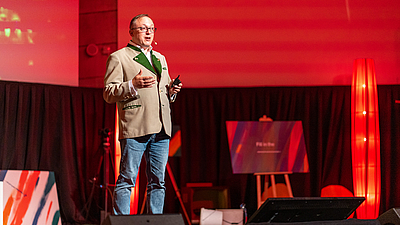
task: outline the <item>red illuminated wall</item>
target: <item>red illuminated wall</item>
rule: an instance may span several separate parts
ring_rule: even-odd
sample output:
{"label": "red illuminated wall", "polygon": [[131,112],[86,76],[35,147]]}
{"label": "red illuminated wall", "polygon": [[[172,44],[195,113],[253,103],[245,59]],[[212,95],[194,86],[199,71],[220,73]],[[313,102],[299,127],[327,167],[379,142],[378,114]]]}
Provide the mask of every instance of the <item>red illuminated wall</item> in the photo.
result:
{"label": "red illuminated wall", "polygon": [[294,85],[298,86],[319,85],[351,85],[353,60],[357,58],[373,58],[376,64],[377,84],[399,84],[400,68],[400,0],[367,1],[339,0],[321,1],[317,0],[305,1],[292,0],[286,1],[275,0],[269,1],[250,0],[222,1],[207,0],[203,1],[167,1],[163,0],[141,1],[119,0],[118,5],[118,29],[119,47],[125,46],[129,40],[128,27],[132,17],[140,13],[148,13],[153,19],[158,30],[154,38],[159,44],[154,48],[166,55],[172,79],[180,74],[185,87],[264,86],[277,86]]}
{"label": "red illuminated wall", "polygon": [[0,80],[6,80],[28,82],[56,84],[78,86],[78,0],[23,0],[19,1],[11,0],[2,0],[0,3]]}

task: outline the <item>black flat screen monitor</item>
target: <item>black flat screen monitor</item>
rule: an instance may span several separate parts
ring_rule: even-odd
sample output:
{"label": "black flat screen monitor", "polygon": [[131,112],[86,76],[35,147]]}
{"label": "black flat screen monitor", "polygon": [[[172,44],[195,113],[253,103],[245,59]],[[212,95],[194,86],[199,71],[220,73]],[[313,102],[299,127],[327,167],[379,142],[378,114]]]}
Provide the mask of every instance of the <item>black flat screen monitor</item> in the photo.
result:
{"label": "black flat screen monitor", "polygon": [[337,220],[346,220],[358,207],[365,199],[364,197],[297,197],[295,198],[268,198],[261,206],[251,217],[248,221],[248,223],[262,223],[260,222],[275,223],[301,222],[314,221]]}

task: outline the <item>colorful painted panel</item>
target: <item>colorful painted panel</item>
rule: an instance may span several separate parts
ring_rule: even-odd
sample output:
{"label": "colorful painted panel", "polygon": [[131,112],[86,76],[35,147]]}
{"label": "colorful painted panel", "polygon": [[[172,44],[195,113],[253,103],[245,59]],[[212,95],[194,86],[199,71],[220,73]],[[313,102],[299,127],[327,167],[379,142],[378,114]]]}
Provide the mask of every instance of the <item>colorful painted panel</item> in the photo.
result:
{"label": "colorful painted panel", "polygon": [[226,124],[231,157],[232,167],[233,173],[265,173],[288,172],[292,173],[309,172],[308,160],[304,140],[302,125],[302,121],[287,121],[265,122],[241,121],[227,121]]}
{"label": "colorful painted panel", "polygon": [[0,182],[4,188],[1,189],[2,195],[2,201],[1,202],[3,210],[2,219],[4,225],[61,225],[59,205],[55,180],[54,173],[47,171],[40,171],[0,170]]}

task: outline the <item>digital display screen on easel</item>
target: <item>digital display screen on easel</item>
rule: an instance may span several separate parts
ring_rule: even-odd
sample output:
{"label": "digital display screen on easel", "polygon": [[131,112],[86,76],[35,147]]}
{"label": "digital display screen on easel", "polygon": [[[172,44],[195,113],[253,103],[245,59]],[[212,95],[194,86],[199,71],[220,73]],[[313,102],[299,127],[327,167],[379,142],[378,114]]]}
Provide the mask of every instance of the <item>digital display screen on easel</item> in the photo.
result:
{"label": "digital display screen on easel", "polygon": [[266,122],[244,121],[226,121],[227,131],[231,157],[232,169],[234,174],[275,173],[305,173],[309,172],[309,168],[307,154],[304,140],[304,136],[301,121],[280,121]]}

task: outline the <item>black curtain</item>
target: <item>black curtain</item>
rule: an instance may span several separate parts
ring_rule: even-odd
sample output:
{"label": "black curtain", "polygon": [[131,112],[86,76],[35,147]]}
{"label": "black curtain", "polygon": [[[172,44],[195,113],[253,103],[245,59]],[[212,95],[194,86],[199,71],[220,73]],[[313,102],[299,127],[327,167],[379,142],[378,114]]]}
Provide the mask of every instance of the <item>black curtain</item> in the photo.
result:
{"label": "black curtain", "polygon": [[[241,203],[246,203],[250,215],[256,211],[256,190],[255,177],[251,175],[232,173],[225,122],[230,120],[247,121],[256,121],[265,114],[276,121],[302,120],[310,169],[310,173],[290,175],[294,197],[320,196],[321,189],[327,185],[336,184],[341,185],[352,191],[351,154],[351,143],[350,86],[325,87],[280,87],[183,89],[172,107],[173,123],[180,126],[182,133],[182,156],[169,159],[178,186],[182,187],[191,182],[211,182],[215,186],[228,186],[231,193],[231,208],[238,208]],[[103,192],[98,186],[102,181],[102,139],[98,132],[104,128],[114,129],[115,105],[103,102],[101,89],[69,87],[61,86],[0,81],[0,139],[1,169],[36,170],[49,170],[55,172],[62,218],[64,224],[99,220],[99,211],[103,209]],[[382,191],[381,212],[400,205],[399,183],[400,170],[397,164],[399,141],[400,105],[394,102],[400,99],[400,85],[378,86],[380,118],[382,173]],[[166,213],[176,213],[180,211],[179,202],[167,175]],[[100,179],[93,183],[94,176]],[[115,143],[111,136],[111,146]],[[141,179],[145,184],[145,174]]]}
{"label": "black curtain", "polygon": [[225,122],[233,120],[244,121],[258,121],[261,116],[266,115],[276,121],[302,120],[304,135],[308,154],[310,173],[290,175],[294,196],[319,196],[322,188],[331,184],[340,184],[352,191],[350,127],[350,94],[351,90],[349,86],[337,87],[268,87],[246,88],[194,89],[183,89],[173,105],[173,114],[174,122],[180,125],[182,132],[182,156],[180,170],[181,184],[192,182],[211,182],[216,186],[229,186],[231,194],[231,208],[238,208],[241,203],[246,203],[250,214],[254,212],[257,206],[255,177],[251,175],[232,174],[228,142]]}
{"label": "black curtain", "polygon": [[387,85],[383,86],[378,86],[379,112],[380,128],[381,166],[382,182],[381,213],[395,207],[400,207],[400,168],[399,164],[400,154],[400,86],[396,85]]}
{"label": "black curtain", "polygon": [[[102,136],[98,133],[104,128],[114,128],[115,106],[104,102],[101,89],[69,87],[52,85],[21,83],[0,81],[0,141],[0,166],[2,170],[37,170],[54,171],[58,193],[62,220],[64,224],[83,222],[89,220],[95,221],[100,219],[100,208],[103,208],[102,191],[99,186],[103,182],[102,171],[97,169],[102,167],[103,145]],[[96,176],[97,181],[93,182]]]}
{"label": "black curtain", "polygon": [[[353,192],[351,158],[351,86],[324,86],[322,87],[268,87],[246,88],[192,89],[183,89],[173,107],[174,122],[181,126],[183,155],[181,160],[180,173],[181,185],[191,182],[211,182],[217,186],[230,186],[232,207],[237,209],[242,202],[247,204],[250,215],[257,210],[256,191],[256,182],[254,175],[242,175],[232,174],[225,122],[230,120],[247,121],[258,121],[261,116],[266,115],[277,121],[302,120],[310,169],[310,173],[290,175],[294,196],[303,197],[311,196],[316,197],[320,196],[322,188],[331,185],[341,185]],[[381,213],[391,208],[400,206],[400,195],[397,190],[400,190],[400,168],[397,163],[400,147],[400,103],[394,102],[400,99],[400,85],[379,85],[378,89],[381,143],[382,186]]]}

